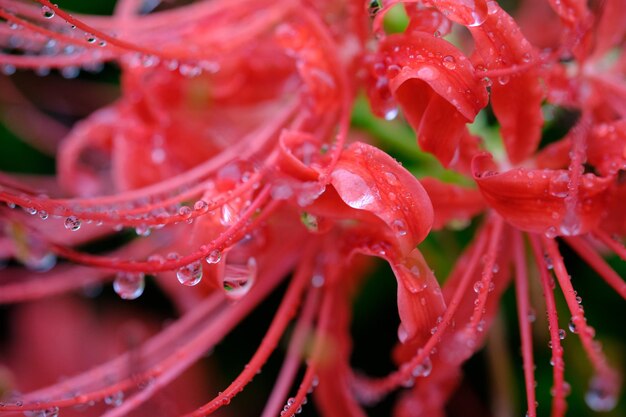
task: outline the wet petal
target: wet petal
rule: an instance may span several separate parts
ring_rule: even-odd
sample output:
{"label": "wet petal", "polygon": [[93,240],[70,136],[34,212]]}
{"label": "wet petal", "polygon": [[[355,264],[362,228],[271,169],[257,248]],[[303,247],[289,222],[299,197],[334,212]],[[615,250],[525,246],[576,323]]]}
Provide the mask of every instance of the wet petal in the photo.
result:
{"label": "wet petal", "polygon": [[570,176],[567,170],[527,170],[523,168],[513,169],[500,173],[494,170],[495,166],[489,155],[478,155],[474,161],[474,178],[487,203],[510,223],[521,230],[545,234],[549,237],[560,235],[575,235],[587,232],[595,227],[605,213],[605,204],[608,197],[608,190],[611,180],[584,173],[579,185],[576,198],[572,196],[570,191]]}
{"label": "wet petal", "polygon": [[419,143],[424,150],[434,153],[443,164],[447,165],[451,160],[467,123],[473,121],[476,115],[487,103],[488,98],[485,86],[474,77],[474,68],[468,59],[455,47],[444,39],[435,37],[430,34],[416,32],[408,36],[396,35],[386,38],[380,48],[382,60],[389,63],[385,77],[388,79],[389,90],[401,107],[405,116],[418,135]]}
{"label": "wet petal", "polygon": [[452,221],[468,222],[473,217],[477,215],[485,209],[486,205],[482,196],[478,190],[460,186],[453,184],[444,183],[434,178],[423,178],[420,181],[426,190],[430,198],[433,205],[435,215],[433,229],[440,229]]}
{"label": "wet petal", "polygon": [[408,253],[424,238],[432,226],[433,212],[431,203],[425,190],[415,178],[392,158],[379,149],[363,143],[353,143],[344,151],[331,176],[331,183],[343,202],[354,209],[369,212],[383,221],[389,227],[389,233],[401,253]]}
{"label": "wet petal", "polygon": [[[510,74],[503,74],[492,80],[491,99],[492,108],[501,125],[503,139],[510,160],[515,163],[525,159],[534,153],[539,143],[543,121],[541,110],[543,95],[537,69],[533,67],[528,67]],[[488,69],[497,69],[510,67],[514,65],[525,66],[538,59],[537,53],[522,33],[513,19],[494,2],[489,2],[489,17],[482,25],[469,28],[475,42],[476,52]]]}

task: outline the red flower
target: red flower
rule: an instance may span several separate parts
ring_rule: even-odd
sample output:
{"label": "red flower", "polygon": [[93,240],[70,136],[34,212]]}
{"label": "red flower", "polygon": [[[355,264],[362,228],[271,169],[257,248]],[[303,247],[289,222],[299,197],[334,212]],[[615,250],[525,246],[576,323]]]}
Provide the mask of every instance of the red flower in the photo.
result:
{"label": "red flower", "polygon": [[[616,205],[622,189],[620,176],[623,165],[623,82],[614,76],[623,73],[621,48],[616,64],[608,64],[604,55],[611,47],[622,48],[622,36],[613,37],[605,27],[615,27],[617,18],[609,13],[624,15],[611,3],[594,15],[582,2],[550,2],[563,27],[561,43],[541,53],[526,39],[513,19],[493,1],[465,3],[431,1],[415,5],[405,2],[410,21],[405,33],[383,37],[378,51],[372,55],[374,79],[383,79],[390,95],[382,107],[379,90],[369,91],[379,112],[396,102],[417,134],[419,145],[451,168],[471,176],[478,189],[466,188],[429,179],[424,180],[435,210],[435,227],[441,227],[453,220],[466,220],[484,210],[485,219],[471,245],[456,265],[443,290],[447,306],[445,314],[438,319],[429,341],[403,341],[396,352],[400,370],[382,379],[359,379],[362,396],[377,397],[411,380],[411,376],[421,376],[426,359],[433,372],[428,378],[417,380],[411,392],[404,395],[395,413],[402,416],[442,415],[442,407],[459,381],[460,364],[479,348],[497,309],[498,300],[511,279],[515,281],[529,416],[537,416],[531,329],[527,319],[531,310],[528,291],[529,274],[524,239],[529,241],[544,293],[550,329],[554,379],[552,416],[565,414],[568,389],[563,376],[563,330],[559,330],[553,292],[552,269],[572,315],[570,327],[579,337],[595,371],[586,400],[593,410],[610,410],[617,402],[621,377],[608,364],[601,350],[593,340],[593,330],[588,324],[554,239],[560,237],[625,299],[626,284],[593,249],[600,241],[624,258],[624,248],[607,236],[624,231],[621,210]],[[549,104],[574,108],[582,114],[579,121],[563,139],[538,151],[543,123],[541,106],[545,99]],[[486,104],[486,88],[490,88],[490,106],[499,123],[505,154],[482,151],[465,127]],[[452,22],[467,27],[472,37],[473,53],[469,57],[433,32],[433,28],[449,30]],[[440,102],[435,116],[430,117],[429,108]],[[614,89],[608,96],[605,86],[610,82]],[[476,296],[467,296],[472,285]],[[434,72],[438,77],[423,77]],[[596,50],[591,45],[595,36]]]}

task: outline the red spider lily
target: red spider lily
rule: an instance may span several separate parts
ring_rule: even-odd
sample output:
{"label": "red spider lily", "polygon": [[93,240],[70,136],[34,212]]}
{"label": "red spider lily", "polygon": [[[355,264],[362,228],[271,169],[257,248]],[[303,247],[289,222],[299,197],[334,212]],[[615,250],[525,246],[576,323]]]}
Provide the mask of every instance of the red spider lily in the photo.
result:
{"label": "red spider lily", "polygon": [[[540,22],[548,21],[550,12],[562,27],[561,38],[541,41],[552,48],[541,52],[524,36],[514,20],[493,1],[464,2],[431,1],[418,3],[404,2],[410,22],[404,33],[383,37],[379,49],[370,57],[372,79],[384,79],[369,93],[380,114],[397,103],[417,133],[420,145],[447,166],[471,177],[478,189],[466,188],[430,179],[423,180],[434,206],[436,228],[456,219],[465,220],[485,211],[484,224],[456,266],[443,289],[447,307],[428,340],[406,340],[397,348],[398,371],[382,379],[359,378],[358,386],[362,396],[375,399],[422,372],[424,359],[433,367],[429,378],[416,381],[413,389],[403,397],[396,410],[397,416],[442,415],[442,406],[459,381],[460,364],[483,344],[484,334],[494,316],[500,294],[513,278],[515,282],[529,417],[537,416],[531,326],[527,318],[531,310],[528,289],[530,276],[523,237],[529,241],[544,293],[550,331],[554,376],[552,416],[565,415],[568,386],[564,379],[563,349],[560,342],[566,332],[559,327],[553,292],[556,278],[571,313],[570,329],[577,333],[595,371],[586,400],[592,410],[611,410],[617,402],[621,377],[608,364],[583,313],[582,300],[573,287],[557,246],[558,237],[580,255],[613,289],[626,299],[626,284],[595,251],[600,242],[625,259],[623,246],[609,236],[623,234],[623,217],[617,203],[623,190],[624,141],[623,25],[624,13],[616,1],[608,1],[601,10],[592,13],[583,2],[550,2],[551,9],[532,12]],[[575,109],[582,114],[579,121],[564,138],[538,151],[543,121],[541,107],[543,102]],[[500,125],[505,154],[493,154],[480,149],[480,139],[469,134],[466,126],[486,104],[485,98],[489,87],[491,107]],[[468,56],[441,37],[455,24],[465,26],[471,35],[473,53]],[[466,296],[472,285],[477,297]],[[384,11],[397,2],[387,2]]]}
{"label": "red spider lily", "polygon": [[[132,413],[174,380],[216,344],[293,271],[286,293],[259,347],[239,376],[206,404],[185,413],[190,416],[208,415],[228,404],[261,369],[296,315],[295,329],[281,373],[262,415],[296,414],[318,382],[317,402],[326,415],[362,413],[354,400],[348,359],[347,306],[363,272],[358,254],[382,258],[391,265],[398,282],[397,300],[403,338],[423,341],[445,306],[439,285],[415,246],[427,235],[433,221],[432,205],[422,185],[392,158],[372,146],[358,142],[346,144],[350,107],[356,90],[349,76],[363,50],[367,11],[364,5],[259,1],[207,2],[147,15],[138,15],[136,2],[121,1],[114,17],[73,16],[46,0],[37,7],[17,1],[2,2],[0,16],[21,37],[15,50],[0,55],[4,68],[59,68],[67,75],[84,63],[116,61],[122,68],[122,95],[117,101],[80,122],[58,146],[59,187],[47,188],[48,181],[2,175],[0,198],[8,206],[2,209],[2,255],[20,261],[26,268],[12,264],[3,272],[2,303],[15,303],[39,299],[113,279],[114,290],[125,300],[140,297],[149,273],[182,312],[182,318],[140,346],[90,370],[3,403],[0,412],[24,412],[51,417],[61,409],[124,395],[124,401],[104,411],[106,417]],[[139,237],[109,253],[92,253],[79,246],[125,228],[134,229]],[[286,400],[304,358],[307,369],[294,397]],[[301,355],[312,333],[314,343],[305,356]],[[46,52],[51,42],[58,51]],[[64,260],[55,268],[56,256]]]}

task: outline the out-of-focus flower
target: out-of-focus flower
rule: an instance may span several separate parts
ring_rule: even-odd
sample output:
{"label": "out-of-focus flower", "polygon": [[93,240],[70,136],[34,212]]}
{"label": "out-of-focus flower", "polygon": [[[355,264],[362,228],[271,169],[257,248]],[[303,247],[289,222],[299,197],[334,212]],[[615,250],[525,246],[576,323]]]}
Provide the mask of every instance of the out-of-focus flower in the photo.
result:
{"label": "out-of-focus flower", "polygon": [[[360,395],[376,398],[405,382],[417,366],[429,357],[434,370],[428,379],[419,380],[398,405],[397,416],[442,415],[442,407],[459,381],[460,365],[483,344],[485,333],[494,317],[499,298],[512,279],[515,283],[529,417],[537,416],[531,324],[528,259],[535,260],[547,307],[554,372],[552,416],[564,415],[569,387],[565,381],[562,340],[566,333],[559,325],[553,292],[556,278],[571,314],[569,329],[579,337],[595,371],[586,398],[588,406],[598,412],[613,409],[619,397],[621,377],[607,362],[583,313],[582,299],[573,286],[558,249],[557,238],[578,253],[622,298],[626,298],[626,284],[597,252],[597,246],[606,246],[625,259],[624,247],[610,236],[623,234],[623,213],[618,206],[623,189],[624,149],[624,91],[623,10],[617,1],[607,1],[598,11],[589,10],[584,2],[549,2],[550,7],[533,9],[525,19],[527,31],[548,49],[540,50],[527,39],[513,19],[495,1],[458,2],[430,1],[426,2],[387,2],[379,18],[396,3],[404,3],[410,21],[405,32],[382,37],[379,48],[369,56],[371,80],[369,93],[376,112],[383,116],[398,105],[414,130],[423,149],[434,154],[442,164],[470,178],[478,188],[444,183],[431,177],[422,180],[434,204],[436,229],[444,227],[450,222],[467,221],[479,213],[485,213],[483,223],[443,288],[447,308],[426,343],[407,340],[397,349],[400,370],[382,379],[359,378]],[[539,149],[544,121],[543,110],[557,106],[579,113],[578,121],[563,138]],[[488,91],[491,109],[499,123],[503,149],[494,142],[470,134],[467,126],[487,104]],[[470,55],[443,38],[456,25],[466,27],[471,37]],[[556,38],[542,38],[544,27],[535,23],[551,21],[560,28]],[[524,237],[531,245],[530,257],[524,247]]]}
{"label": "out-of-focus flower", "polygon": [[[184,315],[176,322],[134,350],[132,375],[126,371],[130,352],[84,373],[4,402],[1,411],[53,416],[59,409],[101,401],[113,395],[125,397],[103,415],[114,416],[129,414],[159,392],[216,344],[293,271],[288,289],[261,344],[241,374],[210,401],[187,415],[198,416],[212,413],[228,403],[260,371],[296,313],[297,318],[285,364],[262,415],[294,415],[306,401],[307,394],[319,383],[316,402],[326,415],[362,413],[352,394],[349,366],[348,304],[364,271],[358,254],[386,259],[398,280],[397,302],[403,337],[422,341],[444,308],[440,287],[416,247],[432,227],[432,203],[420,183],[391,157],[366,143],[347,141],[349,117],[357,81],[350,76],[362,54],[368,18],[366,5],[359,3],[268,1],[205,2],[148,15],[138,14],[140,3],[121,1],[113,17],[74,16],[45,0],[39,6],[15,1],[2,2],[0,14],[6,50],[0,57],[5,73],[17,68],[56,68],[69,77],[83,65],[116,60],[122,68],[121,98],[77,124],[58,147],[58,188],[47,188],[48,179],[2,176],[3,259],[15,259],[23,265],[9,265],[4,271],[0,302],[15,303],[38,299],[113,279],[113,288],[123,300],[141,297],[149,273]],[[80,246],[123,230],[133,230],[139,236],[111,251],[90,251]],[[286,400],[301,363],[306,358],[306,371],[295,395]],[[313,346],[305,349],[312,335]]]}

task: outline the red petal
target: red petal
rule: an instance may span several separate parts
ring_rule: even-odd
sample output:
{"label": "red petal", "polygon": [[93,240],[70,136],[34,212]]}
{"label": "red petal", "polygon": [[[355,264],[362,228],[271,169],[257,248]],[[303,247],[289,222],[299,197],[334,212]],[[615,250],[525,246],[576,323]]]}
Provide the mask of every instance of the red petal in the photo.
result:
{"label": "red petal", "polygon": [[432,226],[433,216],[432,206],[425,190],[413,175],[400,166],[395,160],[382,151],[369,145],[357,142],[352,144],[343,152],[331,176],[331,183],[344,203],[355,209],[369,212],[379,218],[387,225],[394,244],[400,252],[405,254],[411,251],[415,245],[424,239]]}
{"label": "red petal", "polygon": [[596,43],[594,55],[600,58],[614,46],[618,46],[620,42],[626,34],[626,26],[624,23],[626,20],[626,0],[606,0],[602,3],[601,18],[596,24]]}
{"label": "red petal", "polygon": [[477,113],[487,104],[488,98],[484,85],[474,77],[474,68],[468,59],[455,47],[443,39],[424,33],[415,32],[410,35],[396,35],[386,38],[380,49],[383,61],[389,63],[386,76],[389,80],[389,89],[402,108],[405,116],[416,132],[421,146],[426,150],[435,154],[443,164],[447,165],[453,157],[466,123],[473,121]]}
{"label": "red petal", "polygon": [[408,340],[419,343],[424,343],[430,335],[430,331],[437,319],[445,309],[445,305],[439,285],[432,271],[422,256],[418,249],[414,249],[405,259],[398,263],[389,261],[398,282],[397,302],[400,319]]}
{"label": "red petal", "polygon": [[557,235],[575,235],[587,232],[595,227],[605,212],[608,195],[607,191],[612,179],[598,177],[592,174],[586,174],[582,176],[577,192],[577,197],[572,197],[569,188],[570,178],[567,170],[527,170],[522,168],[514,169],[501,173],[494,172],[490,155],[482,154],[474,159],[474,177],[487,203],[510,223],[521,230],[538,233],[544,233],[551,238]]}
{"label": "red petal", "polygon": [[486,205],[482,196],[478,190],[445,183],[433,178],[423,178],[420,181],[426,190],[430,198],[433,205],[435,215],[433,229],[440,229],[447,225],[451,220],[468,221],[474,216],[478,214],[485,209]]}
{"label": "red petal", "polygon": [[[537,70],[533,68],[526,68],[511,75],[502,75],[493,81],[491,96],[493,110],[501,125],[503,138],[510,160],[515,163],[522,161],[534,153],[539,143],[543,121],[541,110],[543,95]],[[490,15],[483,25],[469,28],[476,45],[476,51],[488,69],[508,68],[512,65],[528,66],[530,62],[538,59],[535,50],[523,35],[514,20],[494,2],[489,2]]]}
{"label": "red petal", "polygon": [[597,125],[592,130],[588,140],[588,150],[587,154],[588,162],[602,175],[611,175],[615,174],[620,170],[626,170],[626,121],[621,120],[617,122]]}

